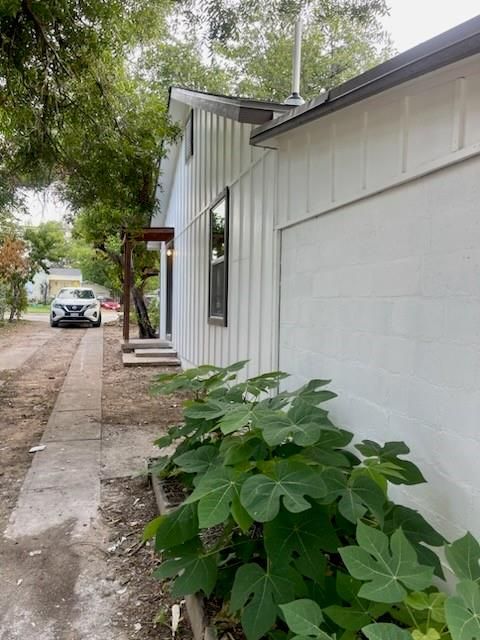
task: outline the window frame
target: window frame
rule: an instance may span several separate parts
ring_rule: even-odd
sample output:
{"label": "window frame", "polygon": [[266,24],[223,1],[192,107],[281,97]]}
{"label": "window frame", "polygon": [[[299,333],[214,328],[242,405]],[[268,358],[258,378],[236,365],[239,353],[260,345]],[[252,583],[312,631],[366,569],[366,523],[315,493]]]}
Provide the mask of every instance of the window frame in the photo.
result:
{"label": "window frame", "polygon": [[[226,188],[220,193],[209,207],[208,214],[208,232],[209,236],[208,249],[208,305],[207,309],[208,313],[207,324],[226,327],[228,326],[228,291],[229,257],[229,226],[230,204],[230,191],[228,187],[224,187]],[[225,313],[221,316],[211,314],[212,302],[212,268],[213,262],[211,258],[212,250],[213,222],[213,211],[223,200],[225,201],[225,217],[224,240],[224,253],[223,257],[224,271],[223,304]]]}

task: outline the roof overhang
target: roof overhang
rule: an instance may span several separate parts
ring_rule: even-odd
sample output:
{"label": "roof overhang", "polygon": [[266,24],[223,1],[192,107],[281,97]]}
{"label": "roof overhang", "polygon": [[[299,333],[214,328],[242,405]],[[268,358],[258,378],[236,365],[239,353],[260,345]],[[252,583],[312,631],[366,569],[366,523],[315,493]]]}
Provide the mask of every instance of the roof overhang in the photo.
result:
{"label": "roof overhang", "polygon": [[190,108],[199,108],[242,123],[248,123],[258,125],[272,120],[275,114],[280,114],[291,110],[290,106],[274,102],[253,100],[248,98],[227,96],[219,94],[215,94],[179,87],[171,87],[169,98],[169,111],[174,102],[180,103]]}
{"label": "roof overhang", "polygon": [[[253,100],[248,98],[228,96],[203,92],[182,87],[169,87],[168,113],[172,121],[183,128],[192,108],[201,109],[238,122],[259,125],[270,121],[275,117],[291,110],[290,106],[274,102]],[[159,204],[160,213],[154,216],[153,223],[162,224],[168,207],[180,146],[179,141],[166,145],[164,156],[161,160],[161,178],[158,184],[156,197]]]}
{"label": "roof overhang", "polygon": [[271,147],[271,139],[296,128],[401,84],[480,52],[480,15],[396,56],[297,108],[253,130],[250,139],[252,144],[261,146],[268,141]]}

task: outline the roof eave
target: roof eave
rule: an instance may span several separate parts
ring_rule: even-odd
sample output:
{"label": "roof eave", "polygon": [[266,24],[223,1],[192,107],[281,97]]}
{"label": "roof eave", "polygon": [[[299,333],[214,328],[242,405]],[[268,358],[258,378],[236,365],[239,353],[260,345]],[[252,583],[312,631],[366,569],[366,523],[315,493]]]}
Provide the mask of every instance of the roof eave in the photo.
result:
{"label": "roof eave", "polygon": [[385,62],[352,79],[311,101],[253,130],[250,139],[251,144],[259,145],[277,136],[322,117],[411,80],[480,52],[480,15]]}

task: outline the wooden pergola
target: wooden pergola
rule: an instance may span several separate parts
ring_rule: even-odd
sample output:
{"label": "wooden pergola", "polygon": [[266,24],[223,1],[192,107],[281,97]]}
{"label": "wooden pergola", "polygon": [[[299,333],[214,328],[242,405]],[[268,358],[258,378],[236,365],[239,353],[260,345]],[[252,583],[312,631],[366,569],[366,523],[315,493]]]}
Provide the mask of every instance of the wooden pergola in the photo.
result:
{"label": "wooden pergola", "polygon": [[129,342],[130,328],[130,305],[132,274],[132,254],[133,246],[139,242],[171,242],[174,237],[174,229],[169,227],[150,227],[134,232],[127,232],[124,237],[123,249],[124,259],[124,271],[123,275],[124,281],[124,295],[123,326],[123,337],[125,342]]}

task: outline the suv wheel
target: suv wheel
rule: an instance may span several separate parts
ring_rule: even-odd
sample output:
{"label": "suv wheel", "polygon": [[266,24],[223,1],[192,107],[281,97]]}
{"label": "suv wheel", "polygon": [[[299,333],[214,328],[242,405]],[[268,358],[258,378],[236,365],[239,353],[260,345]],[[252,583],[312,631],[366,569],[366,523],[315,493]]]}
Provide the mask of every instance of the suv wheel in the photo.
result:
{"label": "suv wheel", "polygon": [[96,328],[100,327],[102,322],[102,317],[100,313],[98,320],[97,320],[92,326]]}

